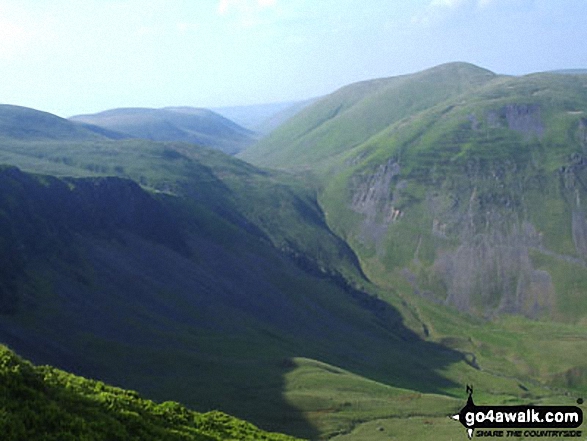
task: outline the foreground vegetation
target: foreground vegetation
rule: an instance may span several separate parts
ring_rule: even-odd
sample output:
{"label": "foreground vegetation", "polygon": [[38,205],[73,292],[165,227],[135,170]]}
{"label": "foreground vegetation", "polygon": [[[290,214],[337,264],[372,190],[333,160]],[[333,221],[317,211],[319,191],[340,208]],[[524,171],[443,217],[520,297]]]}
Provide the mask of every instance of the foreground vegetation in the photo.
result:
{"label": "foreground vegetation", "polygon": [[106,385],[102,382],[85,379],[48,366],[35,366],[19,357],[7,348],[0,345],[0,429],[3,441],[32,440],[78,441],[83,440],[135,440],[146,441],[151,440],[186,441],[241,440],[294,441],[293,437],[261,431],[253,425],[220,412],[196,413],[175,402],[154,403],[141,397],[138,393]]}

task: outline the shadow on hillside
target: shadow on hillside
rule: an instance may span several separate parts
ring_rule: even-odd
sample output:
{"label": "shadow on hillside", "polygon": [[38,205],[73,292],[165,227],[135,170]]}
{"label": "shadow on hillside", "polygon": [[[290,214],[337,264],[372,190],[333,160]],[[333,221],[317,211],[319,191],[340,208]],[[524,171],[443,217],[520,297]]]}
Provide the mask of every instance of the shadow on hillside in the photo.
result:
{"label": "shadow on hillside", "polygon": [[[315,439],[321,432],[284,397],[291,388],[287,376],[296,368],[287,361],[298,356],[318,360],[385,384],[425,392],[439,392],[454,385],[437,373],[464,357],[459,353],[422,340],[403,325],[401,315],[387,303],[349,286],[343,279],[301,267],[256,236],[255,232],[229,227],[209,213],[190,224],[176,221],[179,211],[166,212],[170,205],[163,207],[138,191],[138,186],[119,180],[80,181],[76,193],[60,182],[45,183],[63,189],[54,200],[42,197],[45,186],[10,169],[5,194],[20,194],[5,204],[7,228],[0,230],[0,239],[11,231],[6,243],[31,244],[30,248],[15,247],[22,255],[22,266],[14,277],[18,308],[0,317],[0,340],[33,362],[49,364],[122,387],[137,390],[148,398],[178,401],[198,411],[220,410],[248,420],[263,428]],[[75,207],[100,208],[90,223],[72,211]],[[112,205],[104,194],[113,186],[128,198]],[[170,242],[166,230],[186,232]],[[322,403],[313,411],[329,410]]]}
{"label": "shadow on hillside", "polygon": [[[463,360],[462,354],[423,340],[403,325],[401,315],[385,302],[335,282],[308,274],[288,267],[283,279],[270,286],[260,278],[243,279],[252,268],[227,265],[222,273],[217,271],[207,291],[204,273],[195,270],[188,259],[159,245],[146,243],[140,239],[127,237],[125,246],[99,241],[93,242],[86,254],[94,269],[94,282],[88,286],[78,273],[79,269],[51,269],[57,294],[65,301],[50,322],[41,310],[31,314],[27,320],[0,327],[0,341],[10,337],[9,346],[38,363],[46,363],[121,387],[136,390],[150,399],[178,401],[197,411],[219,410],[249,421],[265,430],[282,432],[309,439],[318,439],[321,433],[306,416],[286,399],[286,393],[293,390],[288,378],[296,366],[290,361],[296,357],[314,359],[388,385],[434,394],[455,385],[437,373],[449,365]],[[314,402],[307,382],[309,409],[316,413],[333,411],[326,404]]]}
{"label": "shadow on hillside", "polygon": [[[444,367],[463,360],[462,354],[423,340],[403,325],[401,315],[387,303],[347,286],[341,281],[309,274],[287,263],[271,274],[264,265],[276,269],[278,261],[253,261],[244,266],[224,255],[219,261],[222,265],[214,266],[216,249],[202,241],[198,249],[205,249],[209,259],[196,267],[191,259],[159,244],[150,243],[136,236],[125,236],[124,244],[98,239],[85,240],[81,254],[92,273],[80,273],[80,267],[58,262],[44,269],[56,297],[46,305],[53,305],[51,320],[40,302],[36,310],[20,312],[26,320],[7,321],[0,328],[0,341],[7,341],[14,350],[38,363],[46,363],[121,387],[136,390],[150,399],[178,401],[197,411],[219,410],[247,420],[265,430],[282,432],[309,439],[317,439],[322,433],[284,397],[294,386],[288,383],[288,377],[296,367],[289,360],[299,357],[317,360],[385,384],[427,393],[436,393],[455,385],[438,374]],[[315,407],[309,395],[309,406],[314,412],[329,411],[322,403]]]}

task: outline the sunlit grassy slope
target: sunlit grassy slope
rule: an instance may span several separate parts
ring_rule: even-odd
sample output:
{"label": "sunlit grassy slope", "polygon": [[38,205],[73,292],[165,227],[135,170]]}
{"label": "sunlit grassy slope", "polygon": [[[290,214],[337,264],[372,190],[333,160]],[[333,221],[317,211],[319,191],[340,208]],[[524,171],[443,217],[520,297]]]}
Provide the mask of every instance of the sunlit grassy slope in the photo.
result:
{"label": "sunlit grassy slope", "polygon": [[[449,309],[428,308],[426,301],[416,311],[405,306],[397,295],[365,287],[403,310],[404,319],[420,336],[401,325],[397,316],[371,297],[342,290],[327,279],[314,278],[295,269],[265,245],[216,215],[201,210],[175,213],[177,199],[153,198],[128,181],[109,178],[60,179],[28,176],[11,168],[4,169],[0,187],[15,198],[2,200],[5,225],[12,218],[20,221],[12,227],[12,238],[21,240],[35,230],[45,241],[30,239],[20,243],[37,257],[36,261],[15,269],[13,282],[19,295],[13,309],[3,310],[2,337],[33,357],[142,391],[155,398],[178,400],[200,410],[221,409],[248,418],[272,430],[278,429],[310,438],[330,437],[343,433],[360,437],[362,424],[373,420],[400,423],[404,431],[421,432],[422,418],[428,417],[442,425],[446,414],[461,406],[462,384],[478,384],[481,398],[493,403],[543,399],[569,390],[568,376],[586,336],[571,329],[559,334],[569,341],[554,358],[541,358],[542,350],[559,341],[554,329],[536,327],[544,347],[533,346],[529,339],[523,347],[515,332],[532,323],[523,320],[509,330],[456,315]],[[160,229],[144,229],[138,220],[145,218]],[[540,373],[528,368],[537,359],[543,363]],[[22,253],[14,262],[26,262],[32,254]],[[102,208],[100,217],[91,212],[97,201]],[[464,352],[460,353],[434,345],[435,341]],[[24,206],[34,210],[34,218],[17,208]],[[161,230],[174,230],[180,237],[156,233]],[[191,246],[191,256],[182,249],[187,239]],[[108,214],[124,222],[108,224]],[[126,205],[134,205],[134,216],[124,211]],[[107,188],[120,196],[106,199]],[[423,341],[425,324],[430,342]],[[65,210],[69,205],[77,217]]]}
{"label": "sunlit grassy slope", "polygon": [[501,77],[470,65],[454,63],[412,75],[350,85],[317,102],[242,156],[254,163],[304,172],[320,182],[318,197],[330,227],[353,247],[368,277],[381,286],[394,287],[408,280],[411,290],[436,301],[487,316],[504,312],[580,322],[587,312],[584,291],[587,250],[585,214],[582,205],[587,158],[587,76],[579,75],[536,74],[523,77]]}
{"label": "sunlit grassy slope", "polygon": [[312,168],[363,143],[375,134],[407,116],[427,109],[451,97],[475,88],[495,78],[491,72],[466,63],[454,63],[437,67],[417,74],[367,81],[347,86],[319,100],[314,104],[304,109],[254,146],[241,153],[240,157],[254,164],[287,169],[304,167]]}

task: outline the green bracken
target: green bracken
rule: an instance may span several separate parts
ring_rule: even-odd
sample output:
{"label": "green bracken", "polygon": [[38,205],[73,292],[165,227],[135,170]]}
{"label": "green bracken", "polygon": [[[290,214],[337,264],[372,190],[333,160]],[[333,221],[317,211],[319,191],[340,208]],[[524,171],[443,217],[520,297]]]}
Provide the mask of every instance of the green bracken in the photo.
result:
{"label": "green bracken", "polygon": [[291,437],[262,431],[250,424],[220,412],[196,413],[175,402],[165,402],[158,404],[143,398],[135,392],[109,386],[100,381],[88,380],[48,366],[34,366],[16,355],[4,346],[0,346],[0,428],[2,439],[8,441],[29,440],[170,440],[194,441],[231,440],[295,440]]}

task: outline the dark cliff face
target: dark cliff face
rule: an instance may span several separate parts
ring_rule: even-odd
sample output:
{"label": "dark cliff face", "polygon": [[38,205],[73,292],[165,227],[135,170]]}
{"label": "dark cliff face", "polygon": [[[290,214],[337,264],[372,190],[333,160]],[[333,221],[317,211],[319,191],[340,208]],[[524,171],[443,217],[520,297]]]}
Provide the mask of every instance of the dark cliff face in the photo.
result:
{"label": "dark cliff face", "polygon": [[186,255],[188,250],[177,222],[163,203],[155,199],[132,181],[116,178],[63,179],[28,175],[13,167],[5,167],[0,170],[0,264],[3,269],[0,278],[0,312],[15,312],[18,301],[18,279],[23,278],[29,262],[36,259],[50,259],[60,257],[69,250],[76,237],[83,236],[124,241],[124,234],[131,234],[168,247]]}
{"label": "dark cliff face", "polygon": [[72,185],[69,195],[65,195],[66,212],[73,218],[73,227],[81,228],[96,232],[105,231],[127,230],[144,238],[167,246],[177,251],[187,253],[187,248],[176,220],[165,205],[143,190],[134,181],[112,177],[68,180],[67,184]]}
{"label": "dark cliff face", "polygon": [[[68,235],[83,232],[99,235],[110,234],[118,230],[126,230],[140,236],[184,251],[181,236],[172,216],[167,208],[133,181],[114,177],[71,179],[59,179],[51,177],[36,177],[26,174],[15,168],[4,168],[0,173],[0,204],[4,221],[13,224],[6,228],[35,251],[41,251],[45,241],[54,238],[66,239]],[[46,240],[39,240],[42,235]]]}

